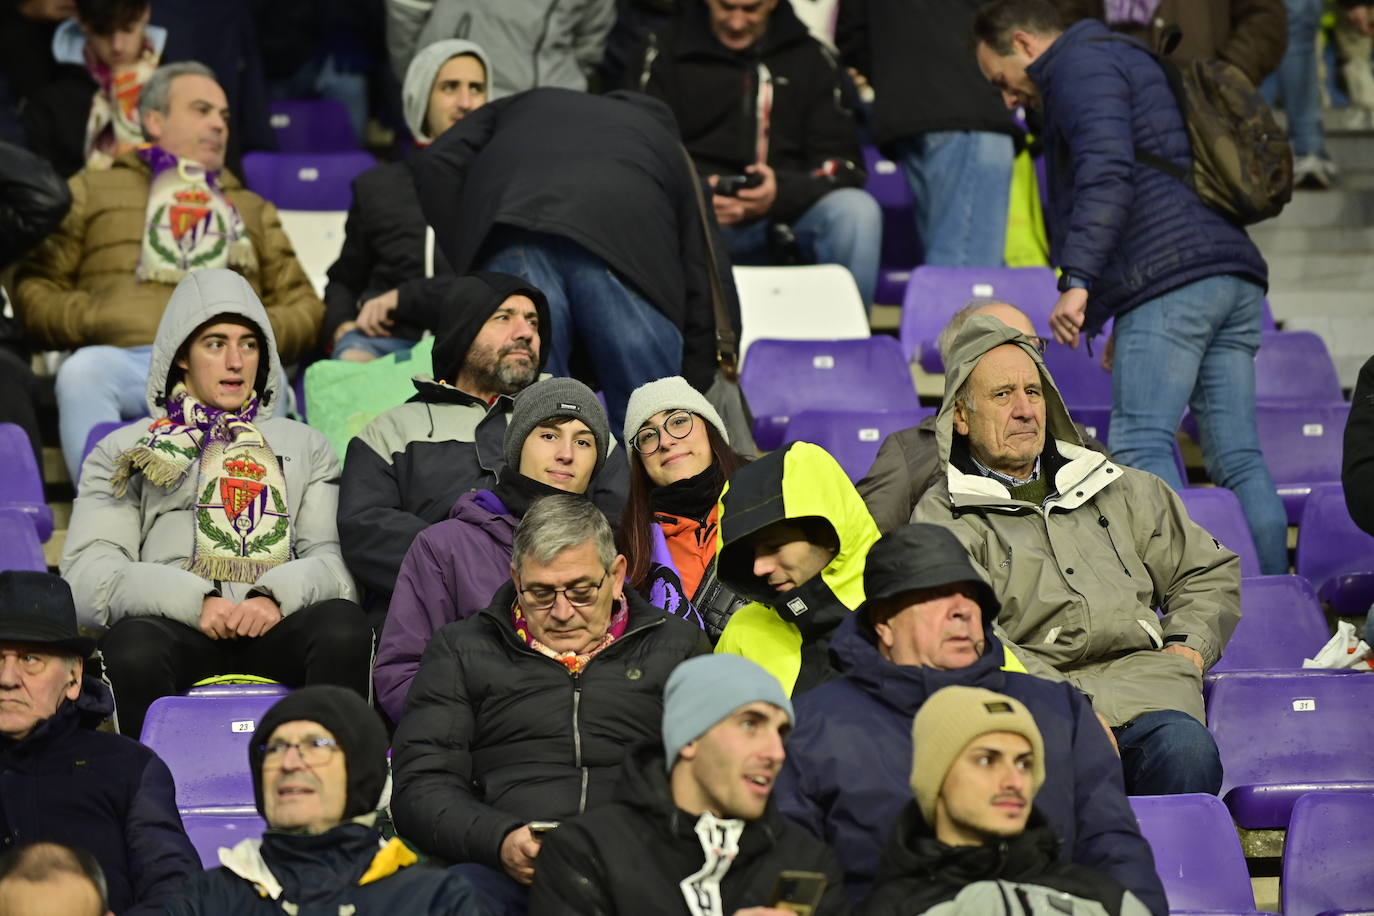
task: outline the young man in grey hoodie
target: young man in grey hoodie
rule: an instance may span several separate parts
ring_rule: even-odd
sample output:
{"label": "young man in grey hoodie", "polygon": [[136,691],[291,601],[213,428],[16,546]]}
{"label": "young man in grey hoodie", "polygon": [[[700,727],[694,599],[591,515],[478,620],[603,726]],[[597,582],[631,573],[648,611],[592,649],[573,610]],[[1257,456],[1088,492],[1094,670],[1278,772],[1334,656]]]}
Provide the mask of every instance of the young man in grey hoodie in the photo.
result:
{"label": "young man in grey hoodie", "polygon": [[226,268],[191,271],[176,287],[163,314],[153,347],[145,397],[150,416],[111,433],[90,453],[81,481],[60,566],[84,621],[111,628],[101,641],[124,735],[139,736],[147,708],[157,697],[179,693],[203,678],[233,673],[265,676],[287,684],[334,683],[368,696],[372,635],[339,549],[336,516],[339,465],[331,445],[319,431],[277,415],[282,374],[274,333],[263,307],[245,278]]}

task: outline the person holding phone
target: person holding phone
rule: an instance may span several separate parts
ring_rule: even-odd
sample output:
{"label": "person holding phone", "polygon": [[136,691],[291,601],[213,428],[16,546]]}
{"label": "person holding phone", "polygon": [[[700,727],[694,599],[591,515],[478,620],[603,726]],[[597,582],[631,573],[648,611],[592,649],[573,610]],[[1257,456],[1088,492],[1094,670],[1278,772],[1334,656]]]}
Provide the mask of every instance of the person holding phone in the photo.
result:
{"label": "person holding phone", "polygon": [[784,743],[794,723],[793,705],[777,679],[758,664],[739,655],[717,654],[685,660],[670,675],[665,691],[662,742],[639,746],[628,754],[616,800],[561,825],[543,840],[529,906],[530,916],[575,912],[583,916],[652,912],[690,916],[826,916],[846,911],[839,864],[825,845],[780,817],[770,802],[771,791],[786,754]]}

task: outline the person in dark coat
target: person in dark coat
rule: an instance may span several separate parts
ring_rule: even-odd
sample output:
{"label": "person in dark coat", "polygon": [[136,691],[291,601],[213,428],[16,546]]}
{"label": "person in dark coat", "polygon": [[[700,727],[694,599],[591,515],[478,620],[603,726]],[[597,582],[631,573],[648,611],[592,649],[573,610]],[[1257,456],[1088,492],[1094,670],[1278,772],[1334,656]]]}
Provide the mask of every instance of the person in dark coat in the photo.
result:
{"label": "person in dark coat", "polygon": [[71,591],[65,581],[51,574],[22,571],[0,572],[0,756],[0,830],[6,847],[22,841],[47,841],[86,850],[97,859],[108,883],[109,908],[122,916],[160,913],[173,892],[201,866],[178,813],[171,773],[153,751],[129,738],[96,729],[115,712],[113,698],[106,683],[84,673],[84,661],[95,650],[94,640],[79,636]]}
{"label": "person in dark coat", "polygon": [[387,776],[387,735],[377,714],[355,692],[331,685],[312,685],[296,691],[276,703],[260,720],[247,749],[257,808],[269,827],[261,839],[247,838],[219,851],[221,866],[195,876],[165,910],[168,916],[220,916],[224,914],[335,912],[371,916],[438,914],[445,916],[494,916],[465,879],[448,871],[419,866],[416,854],[399,838],[384,839],[376,821]]}
{"label": "person in dark coat", "polygon": [[727,916],[748,907],[768,907],[783,870],[816,871],[827,881],[816,916],[845,912],[839,865],[827,847],[777,814],[769,798],[785,753],[784,743],[794,721],[792,705],[777,679],[753,661],[725,653],[689,660],[675,668],[665,691],[662,740],[633,749],[624,766],[625,777],[615,801],[559,826],[544,842],[530,904],[530,916],[576,913],[583,916],[644,913]]}
{"label": "person in dark coat", "polygon": [[[544,367],[552,337],[548,304],[540,289],[515,276],[480,271],[467,276],[439,278],[437,295],[410,299],[394,310],[395,321],[437,328],[432,355],[433,375],[415,377],[416,394],[407,402],[380,414],[349,443],[340,484],[338,516],[340,547],[351,572],[368,593],[367,610],[374,619],[384,615],[407,551],[420,531],[447,518],[460,497],[471,490],[493,487],[505,462],[504,436],[515,395],[536,381]],[[594,501],[611,519],[618,519],[628,488],[628,464],[614,454],[592,491]]]}
{"label": "person in dark coat", "polygon": [[441,627],[427,646],[393,742],[394,794],[391,809],[399,834],[412,838],[426,853],[459,866],[498,905],[522,908],[538,865],[539,843],[530,822],[566,819],[609,802],[621,777],[625,749],[659,735],[664,687],[673,668],[684,659],[710,650],[701,629],[648,604],[624,584],[626,559],[616,553],[612,532],[604,516],[586,499],[562,494],[543,498],[526,512],[515,533],[510,579],[480,614]]}
{"label": "person in dark coat", "polygon": [[548,367],[553,374],[576,376],[605,394],[613,429],[622,429],[627,398],[640,385],[677,370],[701,392],[710,388],[717,368],[715,323],[706,244],[712,238],[727,311],[737,326],[738,305],[729,260],[713,225],[703,227],[698,211],[699,182],[680,148],[671,110],[640,93],[587,94],[566,89],[538,88],[486,104],[447,131],[415,161],[416,184],[424,213],[455,272],[478,268],[520,275],[547,295],[553,320]]}
{"label": "person in dark coat", "polygon": [[561,493],[585,494],[603,467],[611,440],[608,420],[594,392],[573,378],[547,378],[519,393],[505,431],[506,462],[493,488],[469,491],[456,501],[448,519],[421,531],[403,561],[373,666],[379,706],[398,723],[427,642],[439,628],[452,621],[466,619],[486,607],[493,595],[510,577],[510,563],[515,531],[526,511],[537,499]]}
{"label": "person in dark coat", "polygon": [[1108,916],[1147,916],[1149,910],[1129,891],[1100,871],[1059,860],[1059,836],[1032,803],[1047,774],[1043,737],[1027,707],[1015,698],[981,688],[948,686],[932,695],[915,717],[911,733],[915,751],[910,780],[915,799],[903,811],[883,859],[874,891],[857,910],[857,916],[910,916],[930,912],[959,916],[1104,914]]}
{"label": "person in dark coat", "polygon": [[865,604],[839,626],[829,645],[841,676],[798,699],[798,721],[777,787],[778,809],[834,848],[845,869],[846,887],[855,899],[869,891],[882,850],[909,795],[911,720],[933,692],[950,685],[982,687],[1015,697],[1029,708],[1045,738],[1047,779],[1038,796],[1038,806],[1063,839],[1061,859],[1099,868],[1132,890],[1159,916],[1168,911],[1148,844],[1140,833],[1124,792],[1120,760],[1086,698],[1069,684],[1032,677],[992,628],[1000,605],[954,535],[934,525],[912,523],[884,536],[870,551],[865,569]]}
{"label": "person in dark coat", "polygon": [[[1351,399],[1351,408],[1344,434],[1342,478],[1343,489],[1348,510],[1354,523],[1368,533],[1374,536],[1374,416],[1374,356],[1361,367]],[[1366,642],[1374,635],[1374,607],[1371,607],[1364,630]]]}
{"label": "person in dark coat", "polygon": [[1264,574],[1287,573],[1286,515],[1262,455],[1255,420],[1254,356],[1258,348],[1268,266],[1243,229],[1203,203],[1191,187],[1140,159],[1151,156],[1185,169],[1191,168],[1191,140],[1177,102],[1155,58],[1135,41],[1112,33],[1102,23],[1086,19],[1066,28],[1050,0],[996,0],[979,8],[973,29],[978,65],[1009,107],[1026,106],[1043,110],[1051,249],[1058,252],[1061,295],[1049,320],[1057,341],[1076,348],[1083,333],[1090,339],[1114,318],[1112,449],[1119,463],[1155,474],[1175,489],[1184,485],[1174,457],[1174,436],[1186,407],[1197,417],[1208,477],[1236,493],[1253,535]]}

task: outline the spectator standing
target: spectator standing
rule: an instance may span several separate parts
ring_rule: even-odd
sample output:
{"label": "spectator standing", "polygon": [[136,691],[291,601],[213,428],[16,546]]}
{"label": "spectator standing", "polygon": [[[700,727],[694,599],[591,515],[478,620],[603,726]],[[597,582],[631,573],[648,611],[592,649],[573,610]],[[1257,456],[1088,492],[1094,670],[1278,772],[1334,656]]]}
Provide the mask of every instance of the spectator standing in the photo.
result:
{"label": "spectator standing", "polygon": [[1340,173],[1325,148],[1317,41],[1326,4],[1321,0],[1284,0],[1287,16],[1288,43],[1277,71],[1264,85],[1265,95],[1272,104],[1280,97],[1287,115],[1287,127],[1294,154],[1294,187],[1321,190],[1332,188]]}
{"label": "spectator standing", "polygon": [[1159,49],[1161,38],[1167,30],[1177,28],[1181,35],[1173,56],[1183,60],[1218,58],[1237,66],[1256,87],[1280,66],[1288,42],[1287,17],[1283,0],[1109,0],[1105,4],[1105,22],[1114,29],[1137,38],[1153,49]]}

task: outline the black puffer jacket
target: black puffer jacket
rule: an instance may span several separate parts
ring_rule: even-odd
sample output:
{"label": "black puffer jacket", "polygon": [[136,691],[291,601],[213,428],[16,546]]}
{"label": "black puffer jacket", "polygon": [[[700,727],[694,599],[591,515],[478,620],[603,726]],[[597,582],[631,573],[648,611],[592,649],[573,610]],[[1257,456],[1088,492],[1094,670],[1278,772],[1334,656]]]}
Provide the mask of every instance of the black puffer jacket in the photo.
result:
{"label": "black puffer jacket", "polygon": [[441,627],[429,641],[393,742],[395,791],[391,808],[398,832],[432,855],[453,862],[476,862],[500,869],[499,848],[506,834],[532,819],[566,819],[612,800],[627,747],[659,738],[665,681],[679,661],[711,650],[702,630],[649,604],[627,587],[630,615],[625,635],[595,656],[580,675],[571,675],[561,664],[528,648],[516,635],[509,617],[516,589],[508,582],[482,613]]}
{"label": "black puffer jacket", "polygon": [[866,179],[854,115],[842,99],[839,62],[810,34],[787,2],[775,6],[763,37],[743,53],[727,49],[712,34],[704,1],[686,2],[674,25],[650,40],[639,69],[638,88],[668,102],[678,121],[685,144],[702,173],[738,174],[757,160],[760,79],[771,76],[772,106],[768,121],[768,164],[775,170],[778,190],[769,218],[781,221],[796,219],[827,192],[840,187],[862,187]]}
{"label": "black puffer jacket", "polygon": [[1108,876],[1090,868],[1058,860],[1059,839],[1044,818],[1033,809],[1026,830],[1017,836],[980,846],[948,846],[938,841],[913,801],[903,811],[880,866],[873,893],[855,910],[855,916],[912,916],[933,911],[946,916],[994,916],[999,913],[1008,916],[1103,916],[1147,916],[1148,911],[1140,900]]}
{"label": "black puffer jacket", "polygon": [[[354,179],[352,202],[348,213],[344,241],[339,257],[330,268],[324,297],[326,309],[320,346],[326,351],[332,349],[335,331],[344,322],[355,320],[363,301],[394,289],[398,290],[398,307],[403,315],[414,308],[413,298],[428,302],[442,295],[439,287],[426,274],[426,227],[409,162],[393,162],[374,167]],[[417,339],[424,327],[413,324],[397,324],[390,332],[396,337]],[[452,274],[448,261],[436,248],[433,253],[432,276]]]}
{"label": "black puffer jacket", "polygon": [[[651,912],[660,916],[691,916],[678,883],[702,869],[706,857],[695,829],[698,819],[675,806],[668,787],[661,741],[637,747],[626,760],[624,774],[615,801],[562,825],[543,842],[530,901],[530,916],[639,914]],[[840,868],[828,848],[801,829],[789,824],[769,806],[761,819],[747,823],[739,839],[739,852],[720,881],[722,912],[731,914],[742,908],[766,906],[780,872],[788,870],[818,871],[827,877],[827,889],[815,916],[843,913],[846,908]]]}
{"label": "black puffer jacket", "polygon": [[98,860],[108,884],[110,908],[121,916],[161,913],[163,904],[186,879],[201,870],[200,861],[185,832],[176,805],[173,779],[165,764],[147,747],[129,738],[95,730],[115,708],[108,686],[93,677],[85,677],[76,702],[64,701],[56,713],[20,742],[0,737],[0,844],[9,849],[13,844],[46,841],[86,849]]}
{"label": "black puffer jacket", "polygon": [[1347,507],[1355,523],[1366,532],[1374,535],[1374,358],[1370,358],[1361,368],[1352,396],[1351,409],[1344,436],[1343,466],[1342,477]]}
{"label": "black puffer jacket", "polygon": [[916,134],[937,131],[978,131],[1014,133],[1012,121],[997,92],[983,78],[967,45],[978,0],[841,0],[835,36],[845,64],[865,75],[874,88],[873,129],[879,146]]}
{"label": "black puffer jacket", "polygon": [[0,143],[0,269],[6,267],[59,226],[71,204],[71,191],[47,163],[26,150],[8,143]]}

